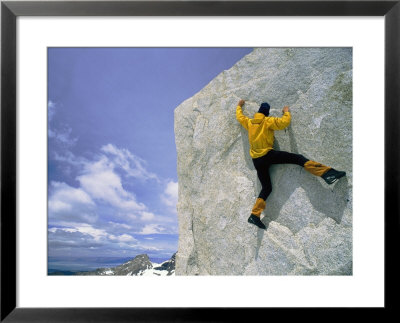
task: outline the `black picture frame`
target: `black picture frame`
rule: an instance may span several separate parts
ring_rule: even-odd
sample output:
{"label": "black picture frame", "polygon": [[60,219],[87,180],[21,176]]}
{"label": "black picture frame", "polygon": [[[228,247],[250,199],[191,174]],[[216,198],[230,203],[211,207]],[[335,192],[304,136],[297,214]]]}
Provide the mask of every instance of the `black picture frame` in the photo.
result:
{"label": "black picture frame", "polygon": [[[398,274],[393,273],[398,252],[396,248],[398,240],[392,241],[399,236],[399,157],[400,63],[400,1],[317,1],[312,1],[77,1],[2,1],[1,6],[1,321],[8,322],[201,322],[244,321],[240,318],[245,310],[249,320],[265,315],[265,311],[280,309],[246,308],[76,308],[16,308],[17,291],[16,286],[16,184],[16,134],[16,43],[17,39],[16,20],[18,16],[383,16],[385,20],[385,161],[385,200],[385,304],[383,311],[396,310],[397,305],[392,292],[399,284]],[[365,176],[373,176],[373,167],[383,167],[383,165],[371,165],[371,173]],[[330,318],[335,318],[334,310],[326,309],[330,311]],[[381,320],[381,309],[376,309]],[[372,318],[370,310],[367,315]],[[374,107],[365,107],[373,110]]]}

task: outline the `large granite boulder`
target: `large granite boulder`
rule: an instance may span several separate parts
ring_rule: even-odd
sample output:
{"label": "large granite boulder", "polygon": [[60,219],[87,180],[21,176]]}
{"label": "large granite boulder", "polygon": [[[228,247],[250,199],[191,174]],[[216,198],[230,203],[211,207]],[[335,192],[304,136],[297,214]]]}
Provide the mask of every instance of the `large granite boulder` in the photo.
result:
{"label": "large granite boulder", "polygon": [[[352,275],[352,48],[259,48],[243,58],[228,70],[221,73],[198,93],[178,106],[175,111],[175,133],[179,190],[178,210],[179,232],[179,244],[176,259],[176,275]],[[270,171],[274,190],[267,200],[267,206],[261,218],[267,227],[264,231],[246,222],[260,190],[260,184],[250,157],[247,133],[235,119],[236,106],[239,99],[245,99],[244,113],[251,118],[263,101],[271,103],[271,116],[281,116],[283,105],[290,105],[293,123],[285,130],[275,132],[275,149],[304,154],[308,158],[347,172],[348,176],[329,186],[322,179],[312,175],[297,165],[274,165]]]}

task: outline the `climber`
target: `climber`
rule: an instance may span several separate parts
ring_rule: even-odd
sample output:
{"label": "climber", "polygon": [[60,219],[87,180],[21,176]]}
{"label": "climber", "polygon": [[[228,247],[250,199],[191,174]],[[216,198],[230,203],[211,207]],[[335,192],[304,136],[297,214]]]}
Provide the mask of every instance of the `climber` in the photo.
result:
{"label": "climber", "polygon": [[236,117],[239,122],[248,132],[250,147],[250,154],[259,179],[262,187],[261,191],[254,205],[250,216],[248,222],[257,226],[262,229],[266,229],[265,225],[261,222],[260,217],[262,212],[266,206],[266,200],[272,191],[272,186],[269,173],[269,167],[273,164],[297,164],[312,174],[323,178],[327,184],[332,184],[347,174],[342,171],[338,171],[322,164],[308,159],[301,155],[282,151],[273,150],[274,136],[274,130],[282,130],[289,126],[291,119],[291,115],[289,111],[289,107],[285,106],[282,111],[284,115],[280,118],[276,117],[269,117],[270,104],[266,103],[262,103],[258,111],[251,120],[242,113],[242,107],[246,101],[240,100],[236,109]]}

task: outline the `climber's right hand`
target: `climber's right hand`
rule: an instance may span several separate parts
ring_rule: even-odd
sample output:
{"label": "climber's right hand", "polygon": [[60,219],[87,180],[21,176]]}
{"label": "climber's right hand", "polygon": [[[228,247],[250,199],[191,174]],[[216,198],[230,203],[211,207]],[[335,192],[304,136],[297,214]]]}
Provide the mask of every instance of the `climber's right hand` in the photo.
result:
{"label": "climber's right hand", "polygon": [[241,108],[245,103],[246,102],[242,99],[241,99],[238,104]]}
{"label": "climber's right hand", "polygon": [[288,112],[290,111],[289,106],[284,106],[283,110],[282,111],[283,113]]}

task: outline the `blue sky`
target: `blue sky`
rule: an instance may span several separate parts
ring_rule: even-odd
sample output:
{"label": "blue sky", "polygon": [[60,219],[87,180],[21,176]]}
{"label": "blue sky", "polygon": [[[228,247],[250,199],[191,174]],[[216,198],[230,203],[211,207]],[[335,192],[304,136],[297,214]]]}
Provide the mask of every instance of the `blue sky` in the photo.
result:
{"label": "blue sky", "polygon": [[251,52],[252,48],[48,48],[48,257],[134,257],[145,252],[152,258],[168,258],[178,249],[178,226],[176,208],[178,190],[174,128],[174,110],[179,104],[199,91],[221,72],[231,67],[244,56]]}

